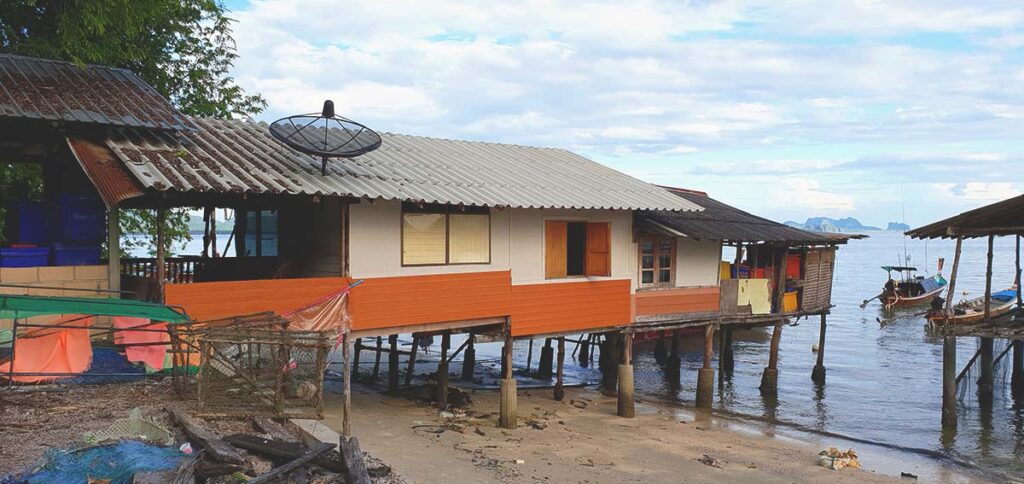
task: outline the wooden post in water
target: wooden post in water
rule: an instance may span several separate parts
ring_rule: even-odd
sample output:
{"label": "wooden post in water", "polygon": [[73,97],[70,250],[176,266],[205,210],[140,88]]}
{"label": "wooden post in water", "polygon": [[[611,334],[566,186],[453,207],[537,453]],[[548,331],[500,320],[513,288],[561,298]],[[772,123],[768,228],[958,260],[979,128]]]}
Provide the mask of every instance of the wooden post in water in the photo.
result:
{"label": "wooden post in water", "polygon": [[724,327],[720,326],[720,356],[718,378],[719,386],[723,385],[726,380],[730,378],[734,367],[733,339],[732,328]]}
{"label": "wooden post in water", "polygon": [[557,345],[556,383],[554,389],[554,400],[558,401],[562,401],[564,397],[563,378],[565,351],[565,342],[564,337],[559,337]]}
{"label": "wooden post in water", "polygon": [[706,324],[704,334],[704,346],[703,363],[702,368],[698,370],[697,388],[696,395],[696,405],[698,408],[711,409],[713,402],[714,369],[712,368],[714,324]]}
{"label": "wooden post in water", "polygon": [[1016,244],[1015,253],[1015,277],[1016,291],[1018,311],[1024,308],[1024,301],[1022,301],[1022,283],[1021,250],[1021,235],[1017,235],[1015,240]]}
{"label": "wooden post in water", "polygon": [[376,339],[376,348],[375,361],[372,373],[372,378],[375,382],[379,377],[379,372],[381,359],[382,349],[382,337],[378,336]]}
{"label": "wooden post in water", "polygon": [[668,378],[678,384],[680,373],[681,362],[680,355],[680,336],[678,330],[671,330],[671,340],[668,359],[667,357],[665,368],[665,373]]}
{"label": "wooden post in water", "polygon": [[820,316],[820,322],[819,337],[817,357],[817,361],[812,371],[812,381],[820,384],[825,382],[826,376],[826,370],[824,366],[825,342],[827,324],[826,319],[826,313],[823,312]]}
{"label": "wooden post in water", "polygon": [[944,335],[943,350],[943,385],[942,426],[951,429],[956,428],[957,424],[956,401],[957,397],[956,393],[956,378],[958,370],[956,360],[956,337],[952,334],[949,325],[949,318],[952,314],[954,305],[956,280],[962,247],[962,237],[958,236],[955,248],[953,265],[950,274],[945,311],[945,320],[943,326]]}
{"label": "wooden post in water", "polygon": [[388,391],[395,393],[399,391],[399,364],[398,341],[398,334],[393,334],[389,336],[389,343],[390,349],[388,361],[388,369],[389,373],[388,378]]}
{"label": "wooden post in water", "polygon": [[437,396],[438,407],[443,409],[448,405],[448,352],[450,345],[450,332],[445,331],[442,336],[440,360],[438,364],[437,375]]}
{"label": "wooden post in water", "polygon": [[774,326],[771,341],[768,366],[764,370],[761,383],[759,388],[762,394],[766,396],[775,396],[777,392],[778,371],[777,367],[778,361],[778,353],[783,323],[780,319]]}
{"label": "wooden post in water", "polygon": [[504,345],[502,353],[503,367],[503,373],[500,385],[500,394],[499,427],[507,429],[514,429],[517,425],[517,387],[512,370],[512,359],[513,341],[510,328],[506,325]]}
{"label": "wooden post in water", "polygon": [[411,386],[415,373],[415,366],[420,338],[417,334],[413,333],[412,336],[412,345],[410,351],[410,356],[407,364],[407,368],[404,380],[404,386]]}
{"label": "wooden post in water", "polygon": [[356,338],[354,345],[354,349],[353,366],[352,370],[353,376],[358,374],[360,358],[360,354],[362,347],[362,343],[361,338]]}
{"label": "wooden post in water", "polygon": [[463,362],[461,376],[462,381],[472,381],[474,377],[475,365],[475,335],[472,333],[468,333],[468,343],[463,354]]}
{"label": "wooden post in water", "polygon": [[[994,339],[983,336],[980,340],[980,360],[981,374],[978,381],[978,394],[980,403],[990,403],[993,395],[994,379]],[[992,283],[994,234],[987,237],[987,258],[984,301],[984,322],[988,323],[990,318]]]}
{"label": "wooden post in water", "polygon": [[1015,340],[1011,343],[1013,348],[1011,378],[1011,392],[1014,399],[1019,401],[1024,400],[1024,341],[1019,340]]}
{"label": "wooden post in water", "polygon": [[589,365],[590,357],[590,342],[591,334],[586,334],[588,335],[583,336],[579,346],[578,361],[582,367],[586,367]]}
{"label": "wooden post in water", "polygon": [[632,333],[621,333],[622,349],[622,360],[618,367],[617,415],[626,418],[633,418],[635,414],[634,387],[634,377],[632,361],[633,337]]}
{"label": "wooden post in water", "polygon": [[534,378],[546,380],[550,380],[552,376],[552,372],[554,356],[554,349],[552,346],[552,338],[546,338],[543,348],[541,350],[537,371]]}

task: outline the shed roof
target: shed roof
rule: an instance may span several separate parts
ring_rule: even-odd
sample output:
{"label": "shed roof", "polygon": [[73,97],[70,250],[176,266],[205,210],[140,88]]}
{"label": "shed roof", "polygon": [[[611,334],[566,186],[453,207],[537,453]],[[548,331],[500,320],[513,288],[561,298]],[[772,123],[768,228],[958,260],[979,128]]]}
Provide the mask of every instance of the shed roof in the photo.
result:
{"label": "shed roof", "polygon": [[934,238],[951,238],[961,236],[967,238],[979,237],[991,235],[1003,235],[1024,234],[1024,194],[972,210],[905,232],[912,237],[921,239]]}
{"label": "shed roof", "polygon": [[82,66],[67,62],[4,54],[0,54],[0,118],[29,119],[87,124],[179,130],[193,128],[186,118],[152,87],[135,74],[125,69],[99,66]]}
{"label": "shed roof", "polygon": [[463,141],[384,133],[380,149],[355,158],[329,161],[327,176],[320,174],[320,159],[292,150],[270,137],[266,124],[247,121],[191,118],[199,130],[175,135],[140,129],[116,129],[106,143],[147,189],[182,192],[299,194],[348,196],[434,203],[535,208],[701,210],[700,206],[654,185],[644,182],[563,149],[532,147],[493,143]]}
{"label": "shed roof", "polygon": [[778,242],[804,244],[846,243],[849,234],[837,234],[810,232],[792,227],[754,215],[714,199],[703,192],[677,188],[665,187],[674,195],[705,208],[700,212],[641,211],[637,213],[638,226],[660,231],[676,232],[681,235],[695,239],[718,240],[726,240],[736,242]]}

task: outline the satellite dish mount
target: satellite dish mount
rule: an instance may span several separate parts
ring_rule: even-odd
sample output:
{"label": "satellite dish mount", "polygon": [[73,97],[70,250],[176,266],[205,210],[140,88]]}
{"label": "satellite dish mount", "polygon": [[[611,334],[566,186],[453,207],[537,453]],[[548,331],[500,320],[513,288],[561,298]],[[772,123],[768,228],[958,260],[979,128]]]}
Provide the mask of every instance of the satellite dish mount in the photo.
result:
{"label": "satellite dish mount", "polygon": [[321,175],[327,175],[327,166],[329,158],[353,158],[377,149],[383,143],[380,135],[363,124],[336,115],[333,101],[326,99],[321,113],[312,113],[281,118],[270,125],[269,131],[276,140],[300,152],[321,157]]}

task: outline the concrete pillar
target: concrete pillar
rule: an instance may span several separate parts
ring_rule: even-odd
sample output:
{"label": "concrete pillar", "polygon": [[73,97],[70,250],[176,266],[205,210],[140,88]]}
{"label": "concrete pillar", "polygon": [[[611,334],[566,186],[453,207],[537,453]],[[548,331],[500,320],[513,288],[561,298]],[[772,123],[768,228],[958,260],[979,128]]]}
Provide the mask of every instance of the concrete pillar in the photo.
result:
{"label": "concrete pillar", "polygon": [[618,383],[617,406],[617,415],[621,417],[631,418],[635,417],[634,385],[634,377],[632,359],[633,336],[630,332],[622,335],[623,346],[622,355],[622,361],[618,366]]}
{"label": "concrete pillar", "polygon": [[696,403],[698,408],[709,409],[713,406],[714,386],[714,370],[711,365],[713,354],[713,341],[714,327],[711,323],[705,326],[704,337],[704,351],[703,366],[698,372]]}
{"label": "concrete pillar", "polygon": [[510,328],[506,328],[505,339],[502,353],[503,369],[502,379],[500,385],[500,394],[499,427],[507,429],[514,429],[517,425],[517,384],[512,375],[512,358],[513,340],[511,335]]}

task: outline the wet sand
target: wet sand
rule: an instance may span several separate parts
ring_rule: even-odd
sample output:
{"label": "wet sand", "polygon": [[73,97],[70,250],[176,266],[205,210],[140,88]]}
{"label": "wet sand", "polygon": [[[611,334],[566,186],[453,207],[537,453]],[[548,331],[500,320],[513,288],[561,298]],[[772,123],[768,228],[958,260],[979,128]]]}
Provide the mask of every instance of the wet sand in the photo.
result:
{"label": "wet sand", "polygon": [[[657,402],[637,403],[637,418],[626,419],[615,416],[616,399],[585,388],[568,388],[563,402],[554,402],[550,390],[520,390],[519,395],[519,427],[513,431],[496,428],[497,391],[473,392],[468,418],[442,418],[437,409],[405,399],[379,394],[377,389],[357,384],[353,389],[353,424],[364,450],[382,459],[410,482],[754,482],[890,482],[901,479],[856,469],[828,470],[816,464],[819,445],[737,431],[703,418],[693,419]],[[329,393],[326,420],[332,427],[340,427],[340,396]],[[988,482],[979,478],[951,474],[942,480],[956,482]]]}

